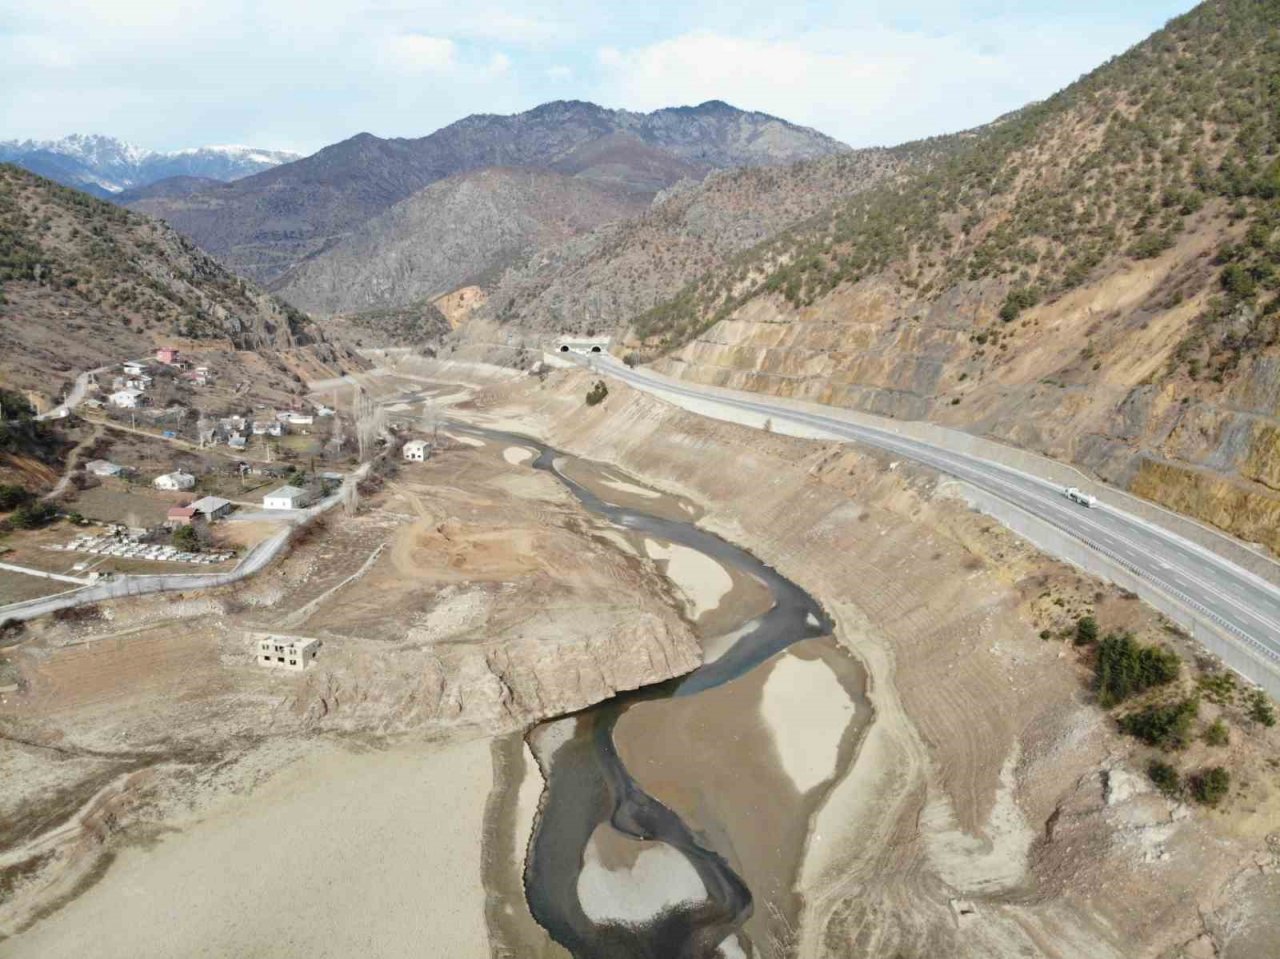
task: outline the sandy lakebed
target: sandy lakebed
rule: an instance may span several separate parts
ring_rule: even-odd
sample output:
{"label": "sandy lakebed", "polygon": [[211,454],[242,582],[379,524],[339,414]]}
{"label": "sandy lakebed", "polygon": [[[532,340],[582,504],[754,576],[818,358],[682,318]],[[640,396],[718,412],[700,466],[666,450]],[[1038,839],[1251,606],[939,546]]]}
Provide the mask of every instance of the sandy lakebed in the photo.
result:
{"label": "sandy lakebed", "polygon": [[301,757],[246,793],[221,796],[193,822],[171,821],[157,842],[123,850],[97,884],[41,923],[4,943],[3,954],[13,957],[124,959],[209,956],[282,957],[421,956],[426,942],[434,955],[478,957],[488,955],[481,867],[483,800],[494,780],[489,740],[477,739],[455,743],[402,743],[379,749],[353,748],[336,743],[314,742]]}

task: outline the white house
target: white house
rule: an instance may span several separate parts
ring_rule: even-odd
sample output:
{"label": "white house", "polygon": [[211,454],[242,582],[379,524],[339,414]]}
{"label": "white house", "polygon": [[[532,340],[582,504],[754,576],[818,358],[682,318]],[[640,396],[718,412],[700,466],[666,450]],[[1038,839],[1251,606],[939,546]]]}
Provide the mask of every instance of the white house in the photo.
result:
{"label": "white house", "polygon": [[247,442],[246,437],[239,433],[233,433],[228,439],[228,445],[231,449],[242,450],[246,448]]}
{"label": "white house", "polygon": [[154,489],[168,491],[184,491],[194,488],[196,479],[193,475],[180,470],[156,477],[153,481]]}
{"label": "white house", "polygon": [[265,494],[263,501],[263,508],[270,510],[294,510],[304,508],[310,501],[310,496],[307,491],[290,485],[285,485]]}
{"label": "white house", "polygon": [[310,414],[300,413],[289,413],[287,422],[296,425],[312,425],[314,422],[314,416]]}
{"label": "white house", "polygon": [[86,471],[100,477],[109,477],[120,476],[126,472],[126,468],[105,460],[98,459],[89,461],[85,465]]}
{"label": "white house", "polygon": [[258,661],[261,665],[275,668],[298,671],[304,670],[315,658],[321,644],[319,639],[306,637],[269,636],[258,641]]}
{"label": "white house", "polygon": [[109,395],[108,399],[112,405],[118,408],[136,408],[144,402],[143,397],[143,391],[135,389],[122,389]]}
{"label": "white house", "polygon": [[403,457],[406,461],[417,462],[422,462],[429,458],[429,444],[424,440],[417,439],[406,442],[403,448]]}
{"label": "white house", "polygon": [[224,517],[230,513],[233,504],[228,500],[213,496],[205,496],[192,503],[191,507],[196,513],[204,516],[210,521]]}
{"label": "white house", "polygon": [[135,376],[139,376],[145,373],[149,368],[148,362],[140,360],[124,362],[123,366],[123,370],[126,375]]}

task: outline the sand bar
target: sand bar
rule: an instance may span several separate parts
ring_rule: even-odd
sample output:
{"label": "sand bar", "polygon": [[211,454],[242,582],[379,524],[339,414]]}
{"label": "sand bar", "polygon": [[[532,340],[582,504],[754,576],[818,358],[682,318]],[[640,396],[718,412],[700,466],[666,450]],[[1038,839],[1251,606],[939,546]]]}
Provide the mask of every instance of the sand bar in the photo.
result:
{"label": "sand bar", "polygon": [[772,733],[782,766],[798,790],[805,792],[833,778],[839,770],[840,750],[845,731],[853,717],[855,707],[851,697],[825,660],[783,656],[776,662],[765,683],[761,703],[761,714]]}
{"label": "sand bar", "polygon": [[644,546],[650,558],[666,562],[666,574],[689,600],[691,617],[696,618],[718,607],[723,599],[733,587],[733,580],[721,564],[699,551],[677,544],[664,544],[652,539],[647,539]]}

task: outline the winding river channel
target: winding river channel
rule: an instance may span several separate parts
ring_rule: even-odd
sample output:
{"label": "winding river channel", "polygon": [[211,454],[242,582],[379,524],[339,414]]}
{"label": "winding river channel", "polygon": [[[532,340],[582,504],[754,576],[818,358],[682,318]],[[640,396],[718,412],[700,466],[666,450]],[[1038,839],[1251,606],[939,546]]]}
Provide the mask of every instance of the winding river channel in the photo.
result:
{"label": "winding river channel", "polygon": [[[778,886],[790,897],[815,803],[851,763],[859,728],[866,723],[863,673],[856,663],[834,644],[831,620],[812,596],[747,551],[692,524],[609,502],[562,469],[566,454],[526,436],[454,423],[451,428],[488,440],[537,450],[533,468],[550,472],[590,511],[626,532],[687,548],[763,585],[768,593],[768,611],[749,610],[739,622],[716,621],[718,635],[698,637],[716,655],[688,675],[615,697],[570,717],[541,724],[527,736],[548,783],[525,863],[524,884],[529,909],[539,924],[577,959],[619,959],[623,957],[727,957],[780,954],[756,941],[748,924],[759,905],[748,880],[733,863],[750,858],[749,847],[760,838],[741,833],[772,828],[765,808],[755,826],[744,826],[742,816],[718,816],[711,809],[694,824],[642,785],[645,776],[630,771],[619,744],[620,724],[643,711],[650,729],[672,720],[683,709],[725,695],[722,690],[775,668],[780,655],[799,643],[819,644],[806,661],[833,663],[860,717],[837,736],[839,760],[820,782],[770,786],[767,776],[753,776],[753,786],[771,793],[760,805],[783,804],[777,819],[788,823],[770,847],[781,862],[770,866],[783,877]],[[735,749],[716,747],[717,729],[698,721],[711,740],[697,756],[695,739],[649,744],[666,756],[689,752],[682,758],[719,775],[734,775]],[[609,910],[598,907],[600,883],[620,874],[640,889],[641,906]],[[736,745],[752,754],[768,752],[770,747],[748,737]],[[751,789],[744,789],[741,804],[753,805]],[[746,700],[725,700],[731,713]],[[728,719],[746,728],[751,717]]]}

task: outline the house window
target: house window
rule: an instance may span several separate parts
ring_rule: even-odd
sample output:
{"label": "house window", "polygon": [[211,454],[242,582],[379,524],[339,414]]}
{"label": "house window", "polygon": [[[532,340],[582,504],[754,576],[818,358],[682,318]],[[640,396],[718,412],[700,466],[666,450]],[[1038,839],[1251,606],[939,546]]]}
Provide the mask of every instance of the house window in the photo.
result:
{"label": "house window", "polygon": [[277,656],[277,661],[281,663],[285,662],[285,658],[283,656],[279,656],[278,658]]}
{"label": "house window", "polygon": [[297,665],[297,661],[295,660],[290,660],[289,663],[290,666],[295,666]]}

